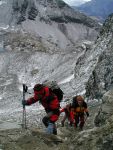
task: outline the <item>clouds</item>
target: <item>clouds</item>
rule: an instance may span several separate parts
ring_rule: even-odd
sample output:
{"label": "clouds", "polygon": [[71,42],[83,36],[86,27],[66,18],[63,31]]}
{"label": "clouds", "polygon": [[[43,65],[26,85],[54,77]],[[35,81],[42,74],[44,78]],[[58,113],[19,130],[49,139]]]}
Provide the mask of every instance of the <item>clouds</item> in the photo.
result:
{"label": "clouds", "polygon": [[76,6],[84,3],[88,1],[92,1],[90,0],[63,0],[63,1],[72,6]]}

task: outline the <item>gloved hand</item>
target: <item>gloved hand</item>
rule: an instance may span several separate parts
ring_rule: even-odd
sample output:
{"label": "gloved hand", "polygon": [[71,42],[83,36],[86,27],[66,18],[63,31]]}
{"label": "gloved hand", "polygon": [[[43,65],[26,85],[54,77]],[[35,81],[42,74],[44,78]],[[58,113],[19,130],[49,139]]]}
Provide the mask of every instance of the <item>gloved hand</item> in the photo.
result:
{"label": "gloved hand", "polygon": [[28,105],[26,100],[22,100],[22,104],[23,106]]}
{"label": "gloved hand", "polygon": [[89,117],[89,113],[87,111],[86,113],[87,117]]}

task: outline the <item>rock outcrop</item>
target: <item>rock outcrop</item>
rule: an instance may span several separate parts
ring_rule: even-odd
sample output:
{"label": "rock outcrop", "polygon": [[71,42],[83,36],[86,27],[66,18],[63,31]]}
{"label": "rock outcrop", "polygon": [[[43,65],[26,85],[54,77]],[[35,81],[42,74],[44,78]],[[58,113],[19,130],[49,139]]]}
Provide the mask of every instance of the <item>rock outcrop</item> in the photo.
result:
{"label": "rock outcrop", "polygon": [[113,60],[113,50],[112,52],[113,46],[113,39],[112,41],[113,35],[113,15],[110,15],[109,17],[104,24],[102,30],[101,30],[99,39],[97,41],[96,45],[95,50],[99,50],[99,54],[101,51],[101,53],[97,60],[94,70],[92,71],[92,75],[90,77],[86,86],[86,94],[87,96],[91,96],[92,98],[97,97],[95,98],[102,97],[104,93],[112,88],[113,82],[113,68],[112,64]]}
{"label": "rock outcrop", "polygon": [[80,56],[77,60],[75,67],[75,77],[70,83],[72,87],[78,94],[81,93],[86,93],[86,96],[92,98],[96,98],[100,97],[108,90],[109,90],[112,84],[112,58],[112,50],[113,44],[112,40],[113,36],[112,32],[113,30],[112,26],[113,24],[113,20],[112,22],[113,15],[110,15],[104,24],[101,31],[100,30],[100,34],[95,42],[95,43],[88,47],[86,49]]}

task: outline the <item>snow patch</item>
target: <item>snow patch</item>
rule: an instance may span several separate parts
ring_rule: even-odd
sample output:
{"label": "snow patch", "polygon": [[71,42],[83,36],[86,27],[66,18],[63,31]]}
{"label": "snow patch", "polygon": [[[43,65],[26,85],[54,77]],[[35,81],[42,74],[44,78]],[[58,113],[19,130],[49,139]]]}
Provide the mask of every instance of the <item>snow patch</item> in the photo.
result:
{"label": "snow patch", "polygon": [[72,74],[72,75],[64,79],[63,81],[59,82],[59,84],[64,84],[71,81],[73,78],[74,80],[74,74]]}
{"label": "snow patch", "polygon": [[9,25],[1,25],[0,28],[0,30],[7,30],[9,27]]}
{"label": "snow patch", "polygon": [[86,92],[86,90],[81,91],[83,92],[78,93],[78,95],[84,95]]}
{"label": "snow patch", "polygon": [[0,1],[0,5],[8,3],[5,1]]}

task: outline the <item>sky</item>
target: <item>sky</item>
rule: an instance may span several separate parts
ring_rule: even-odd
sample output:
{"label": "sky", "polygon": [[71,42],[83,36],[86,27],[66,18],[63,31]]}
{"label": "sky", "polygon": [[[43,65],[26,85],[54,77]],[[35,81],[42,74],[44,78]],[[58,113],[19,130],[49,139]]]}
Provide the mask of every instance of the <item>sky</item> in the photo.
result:
{"label": "sky", "polygon": [[92,0],[63,0],[63,1],[72,6],[77,6],[86,2],[90,1]]}

